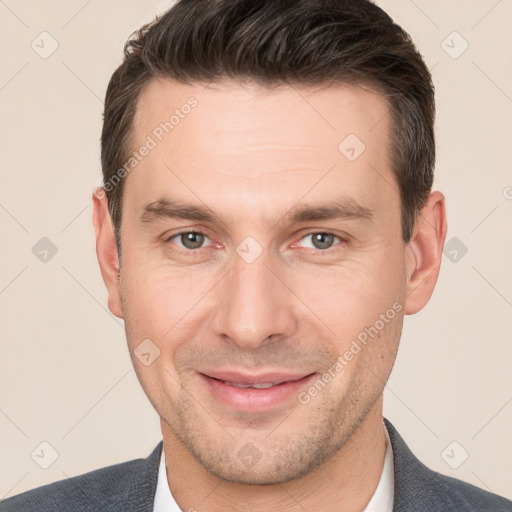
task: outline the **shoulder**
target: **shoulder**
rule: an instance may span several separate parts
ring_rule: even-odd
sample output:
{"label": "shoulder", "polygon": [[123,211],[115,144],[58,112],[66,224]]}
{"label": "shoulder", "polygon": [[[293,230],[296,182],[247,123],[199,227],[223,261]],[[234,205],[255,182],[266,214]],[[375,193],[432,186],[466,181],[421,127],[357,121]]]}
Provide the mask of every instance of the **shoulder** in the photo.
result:
{"label": "shoulder", "polygon": [[49,512],[72,511],[81,512],[104,511],[147,510],[151,511],[157,482],[158,468],[162,446],[161,441],[148,458],[134,460],[99,469],[88,473],[46,485],[0,501],[0,512],[27,512],[34,511]]}
{"label": "shoulder", "polygon": [[391,423],[385,418],[385,424],[389,433],[393,451],[394,463],[395,493],[394,512],[429,512],[433,510],[440,512],[458,511],[473,512],[487,511],[500,512],[512,512],[512,502],[504,498],[457,479],[443,475],[429,469],[416,458]]}
{"label": "shoulder", "polygon": [[453,510],[481,511],[486,510],[497,512],[512,512],[512,502],[501,496],[492,493],[460,480],[433,472],[432,471],[433,478],[436,485],[436,492],[442,501],[451,506]]}

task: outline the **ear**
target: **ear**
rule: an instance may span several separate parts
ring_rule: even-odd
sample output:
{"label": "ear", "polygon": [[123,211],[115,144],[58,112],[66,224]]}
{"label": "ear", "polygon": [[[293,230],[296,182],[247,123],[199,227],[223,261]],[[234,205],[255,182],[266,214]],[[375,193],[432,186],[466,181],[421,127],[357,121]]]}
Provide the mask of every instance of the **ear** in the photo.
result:
{"label": "ear", "polygon": [[96,237],[96,252],[102,276],[106,286],[108,294],[108,306],[110,311],[119,318],[123,318],[119,286],[119,260],[117,246],[108,206],[107,198],[104,189],[100,187],[94,190],[92,198],[93,200],[93,221]]}
{"label": "ear", "polygon": [[405,314],[414,314],[421,310],[428,302],[433,292],[439,274],[447,227],[444,195],[437,191],[431,193],[425,205],[422,209],[415,223],[412,236],[406,248],[407,295],[405,301]]}

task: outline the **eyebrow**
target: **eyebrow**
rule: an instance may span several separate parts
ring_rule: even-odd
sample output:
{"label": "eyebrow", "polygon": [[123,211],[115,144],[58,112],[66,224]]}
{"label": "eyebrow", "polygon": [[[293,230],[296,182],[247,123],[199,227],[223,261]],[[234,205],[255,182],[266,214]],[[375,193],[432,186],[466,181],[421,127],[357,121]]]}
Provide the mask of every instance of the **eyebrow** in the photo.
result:
{"label": "eyebrow", "polygon": [[[281,219],[286,218],[290,224],[312,221],[341,219],[372,220],[374,216],[373,211],[351,198],[345,198],[319,206],[304,204],[296,205],[280,216]],[[143,208],[140,217],[140,222],[149,223],[164,219],[181,219],[213,223],[219,220],[218,216],[214,214],[212,210],[205,206],[185,203],[168,198],[163,198],[147,204]]]}
{"label": "eyebrow", "polygon": [[169,219],[176,218],[187,220],[194,220],[200,222],[214,222],[218,218],[210,209],[205,206],[188,204],[167,198],[163,198],[156,201],[146,204],[143,208],[140,216],[140,220],[145,223],[153,222],[157,220],[169,218]]}
{"label": "eyebrow", "polygon": [[325,205],[319,206],[297,205],[291,208],[285,215],[291,223],[297,223],[309,221],[330,220],[343,218],[348,219],[372,220],[374,216],[372,210],[362,205],[352,198],[344,198],[339,200],[330,202]]}

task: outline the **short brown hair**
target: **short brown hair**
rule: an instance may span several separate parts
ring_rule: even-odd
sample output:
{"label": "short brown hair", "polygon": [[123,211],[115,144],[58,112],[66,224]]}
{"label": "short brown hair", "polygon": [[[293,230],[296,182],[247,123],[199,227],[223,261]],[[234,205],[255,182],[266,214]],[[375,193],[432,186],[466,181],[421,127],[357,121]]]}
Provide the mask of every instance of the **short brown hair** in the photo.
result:
{"label": "short brown hair", "polygon": [[[398,182],[401,202],[403,240],[409,242],[416,217],[431,191],[435,158],[434,120],[435,116],[434,89],[430,73],[408,34],[381,9],[368,0],[180,0],[164,14],[140,29],[125,43],[124,60],[111,77],[106,95],[101,145],[101,157],[104,186],[112,181],[129,156],[133,121],[139,96],[143,88],[154,78],[169,78],[182,83],[207,83],[228,79],[255,82],[268,87],[284,84],[311,86],[327,85],[333,83],[365,85],[387,98],[391,114],[391,161]],[[105,190],[119,248],[123,187],[124,180]]]}

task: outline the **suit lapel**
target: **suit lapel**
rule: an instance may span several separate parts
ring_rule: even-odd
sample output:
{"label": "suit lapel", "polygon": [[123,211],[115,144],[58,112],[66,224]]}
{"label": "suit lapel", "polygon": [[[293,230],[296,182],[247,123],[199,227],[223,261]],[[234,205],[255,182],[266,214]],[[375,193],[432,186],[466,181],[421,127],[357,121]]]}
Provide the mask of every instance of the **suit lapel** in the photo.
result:
{"label": "suit lapel", "polygon": [[439,485],[438,479],[439,475],[428,468],[416,458],[391,423],[384,417],[385,425],[389,434],[394,456],[394,505],[393,512],[423,512],[435,510],[437,511],[446,510],[444,506],[445,502],[436,490]]}
{"label": "suit lapel", "polygon": [[157,483],[159,466],[163,443],[161,440],[153,451],[143,462],[138,469],[128,480],[120,484],[119,494],[115,498],[104,511],[107,512],[152,512]]}

